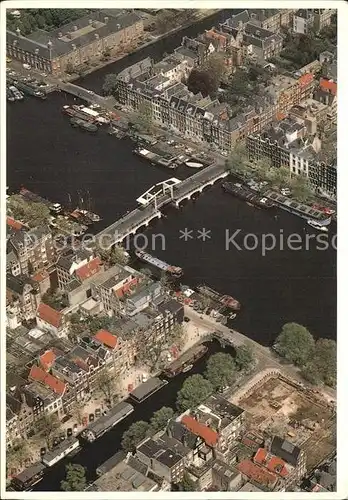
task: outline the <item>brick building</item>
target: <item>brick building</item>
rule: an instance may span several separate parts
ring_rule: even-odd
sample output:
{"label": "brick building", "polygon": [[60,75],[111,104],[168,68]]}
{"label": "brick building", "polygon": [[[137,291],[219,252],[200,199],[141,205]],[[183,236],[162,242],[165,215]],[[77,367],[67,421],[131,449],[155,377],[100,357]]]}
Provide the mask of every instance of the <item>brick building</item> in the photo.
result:
{"label": "brick building", "polygon": [[106,54],[128,49],[136,43],[143,34],[143,21],[136,13],[113,9],[113,10],[91,12],[87,15],[68,24],[49,32],[42,30],[38,30],[27,36],[22,36],[19,26],[15,32],[7,31],[6,47],[7,55],[31,66],[36,69],[58,75],[79,67],[87,63],[100,60]]}

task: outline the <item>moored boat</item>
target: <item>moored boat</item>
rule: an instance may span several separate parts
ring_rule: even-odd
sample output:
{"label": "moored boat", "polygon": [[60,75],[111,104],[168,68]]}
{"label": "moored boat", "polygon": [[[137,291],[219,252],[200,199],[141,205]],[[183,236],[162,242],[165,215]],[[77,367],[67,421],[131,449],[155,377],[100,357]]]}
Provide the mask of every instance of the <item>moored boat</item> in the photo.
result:
{"label": "moored boat", "polygon": [[208,347],[203,344],[199,344],[189,349],[185,352],[176,360],[167,367],[164,372],[167,377],[171,378],[181,373],[184,373],[192,369],[193,365],[196,361],[204,356],[208,350]]}
{"label": "moored boat", "polygon": [[173,266],[141,250],[136,250],[135,253],[138,258],[143,261],[156,267],[162,271],[166,272],[174,277],[180,277],[183,275],[183,271],[181,267]]}
{"label": "moored boat", "polygon": [[324,225],[314,220],[307,220],[307,224],[316,229],[323,232],[328,232],[328,228],[327,225]]}
{"label": "moored boat", "polygon": [[237,183],[226,182],[222,184],[222,188],[227,192],[245,201],[249,204],[254,206],[258,208],[269,209],[274,207],[274,203],[266,197],[259,194],[251,189],[247,186]]}

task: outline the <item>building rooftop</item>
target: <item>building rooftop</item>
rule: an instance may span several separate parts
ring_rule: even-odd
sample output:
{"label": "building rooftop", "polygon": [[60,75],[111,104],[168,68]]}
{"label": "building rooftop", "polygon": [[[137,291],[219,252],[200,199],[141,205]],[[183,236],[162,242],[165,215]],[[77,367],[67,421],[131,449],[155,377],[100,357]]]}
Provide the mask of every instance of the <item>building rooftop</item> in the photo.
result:
{"label": "building rooftop", "polygon": [[117,337],[112,334],[108,331],[104,329],[100,329],[94,336],[94,338],[106,346],[112,349],[113,349],[117,346],[118,342],[118,341]]}
{"label": "building rooftop", "polygon": [[182,460],[182,456],[164,447],[160,444],[152,439],[153,438],[148,438],[145,442],[141,443],[137,448],[137,452],[138,451],[146,456],[151,459],[154,459],[171,469],[173,467]]}
{"label": "building rooftop", "polygon": [[106,16],[100,11],[94,11],[83,17],[61,27],[48,32],[43,30],[39,30],[25,37],[19,34],[7,30],[7,44],[12,44],[16,43],[18,47],[26,51],[34,53],[36,49],[40,57],[50,60],[73,51],[75,47],[82,47],[88,45],[97,38],[102,39],[113,33],[117,32],[140,21],[140,17],[134,12],[129,12],[121,11],[119,15],[113,16]]}
{"label": "building rooftop", "polygon": [[296,466],[299,457],[301,452],[301,449],[290,442],[277,436],[274,436],[271,446],[271,453],[279,457],[291,465]]}
{"label": "building rooftop", "polygon": [[237,468],[242,474],[246,476],[253,481],[263,486],[270,488],[274,486],[277,481],[277,478],[275,474],[271,473],[265,469],[255,464],[249,459],[245,459],[238,464]]}
{"label": "building rooftop", "polygon": [[63,316],[60,312],[54,309],[50,306],[42,302],[41,302],[38,307],[36,314],[37,317],[55,328],[59,328],[61,325]]}
{"label": "building rooftop", "polygon": [[94,484],[95,488],[95,491],[103,491],[107,492],[112,491],[120,491],[124,492],[133,491],[138,491],[143,492],[154,491],[158,489],[156,482],[135,470],[130,464],[123,460],[108,472],[96,480]]}
{"label": "building rooftop", "polygon": [[240,492],[263,492],[263,490],[257,487],[251,483],[250,482],[246,482],[239,491]]}
{"label": "building rooftop", "polygon": [[217,443],[219,438],[219,434],[217,432],[205,425],[196,420],[195,418],[190,415],[185,415],[181,418],[181,422],[185,427],[196,435],[202,438],[206,443],[208,445],[214,447]]}
{"label": "building rooftop", "polygon": [[43,370],[37,366],[33,365],[30,371],[29,378],[35,381],[40,382],[51,389],[55,393],[59,395],[64,395],[66,388],[66,384],[59,379],[48,373]]}
{"label": "building rooftop", "polygon": [[83,281],[98,273],[101,269],[102,263],[99,257],[96,257],[83,266],[79,268],[75,271],[76,276],[82,281]]}

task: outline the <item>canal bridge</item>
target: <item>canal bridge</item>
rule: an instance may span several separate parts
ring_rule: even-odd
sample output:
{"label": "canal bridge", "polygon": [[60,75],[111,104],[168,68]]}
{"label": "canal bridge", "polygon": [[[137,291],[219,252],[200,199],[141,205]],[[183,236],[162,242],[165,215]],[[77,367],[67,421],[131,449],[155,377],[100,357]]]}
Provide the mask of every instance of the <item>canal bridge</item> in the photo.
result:
{"label": "canal bridge", "polygon": [[183,181],[173,178],[160,182],[153,186],[137,199],[139,207],[125,215],[96,235],[97,242],[104,248],[111,248],[113,245],[121,243],[127,236],[134,235],[142,227],[147,227],[153,219],[158,219],[162,217],[161,208],[171,203],[178,207],[183,200],[190,199],[196,193],[201,193],[205,187],[212,185],[218,180],[227,176],[229,174],[225,170],[223,165],[213,164]]}

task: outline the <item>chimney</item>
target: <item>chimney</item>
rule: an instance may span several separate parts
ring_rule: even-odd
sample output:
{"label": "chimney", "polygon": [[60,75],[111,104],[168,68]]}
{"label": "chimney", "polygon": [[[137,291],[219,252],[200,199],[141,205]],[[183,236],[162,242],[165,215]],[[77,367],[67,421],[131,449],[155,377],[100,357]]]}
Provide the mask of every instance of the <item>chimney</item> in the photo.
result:
{"label": "chimney", "polygon": [[88,23],[90,24],[88,25],[92,25],[93,22],[92,19],[89,19]]}
{"label": "chimney", "polygon": [[71,46],[74,51],[76,50],[76,46],[77,45],[73,44]]}
{"label": "chimney", "polygon": [[120,29],[121,27],[121,25],[119,24],[117,24],[117,29]]}
{"label": "chimney", "polygon": [[17,46],[17,40],[15,40],[17,39],[13,40],[13,46]]}
{"label": "chimney", "polygon": [[60,33],[59,31],[58,36],[59,39],[63,37],[63,33],[61,31]]}
{"label": "chimney", "polygon": [[96,40],[99,40],[99,34],[98,33],[94,33],[96,34],[94,35]]}
{"label": "chimney", "polygon": [[21,31],[19,27],[16,28],[16,33],[19,38],[21,34]]}
{"label": "chimney", "polygon": [[109,19],[106,15],[104,18],[105,25],[106,24],[107,24]]}
{"label": "chimney", "polygon": [[76,25],[73,27],[74,31],[77,31],[78,29],[78,27]]}
{"label": "chimney", "polygon": [[37,47],[35,50],[35,54],[38,55],[39,54],[39,50]]}
{"label": "chimney", "polygon": [[49,40],[47,43],[47,47],[49,50],[52,49],[52,42]]}

